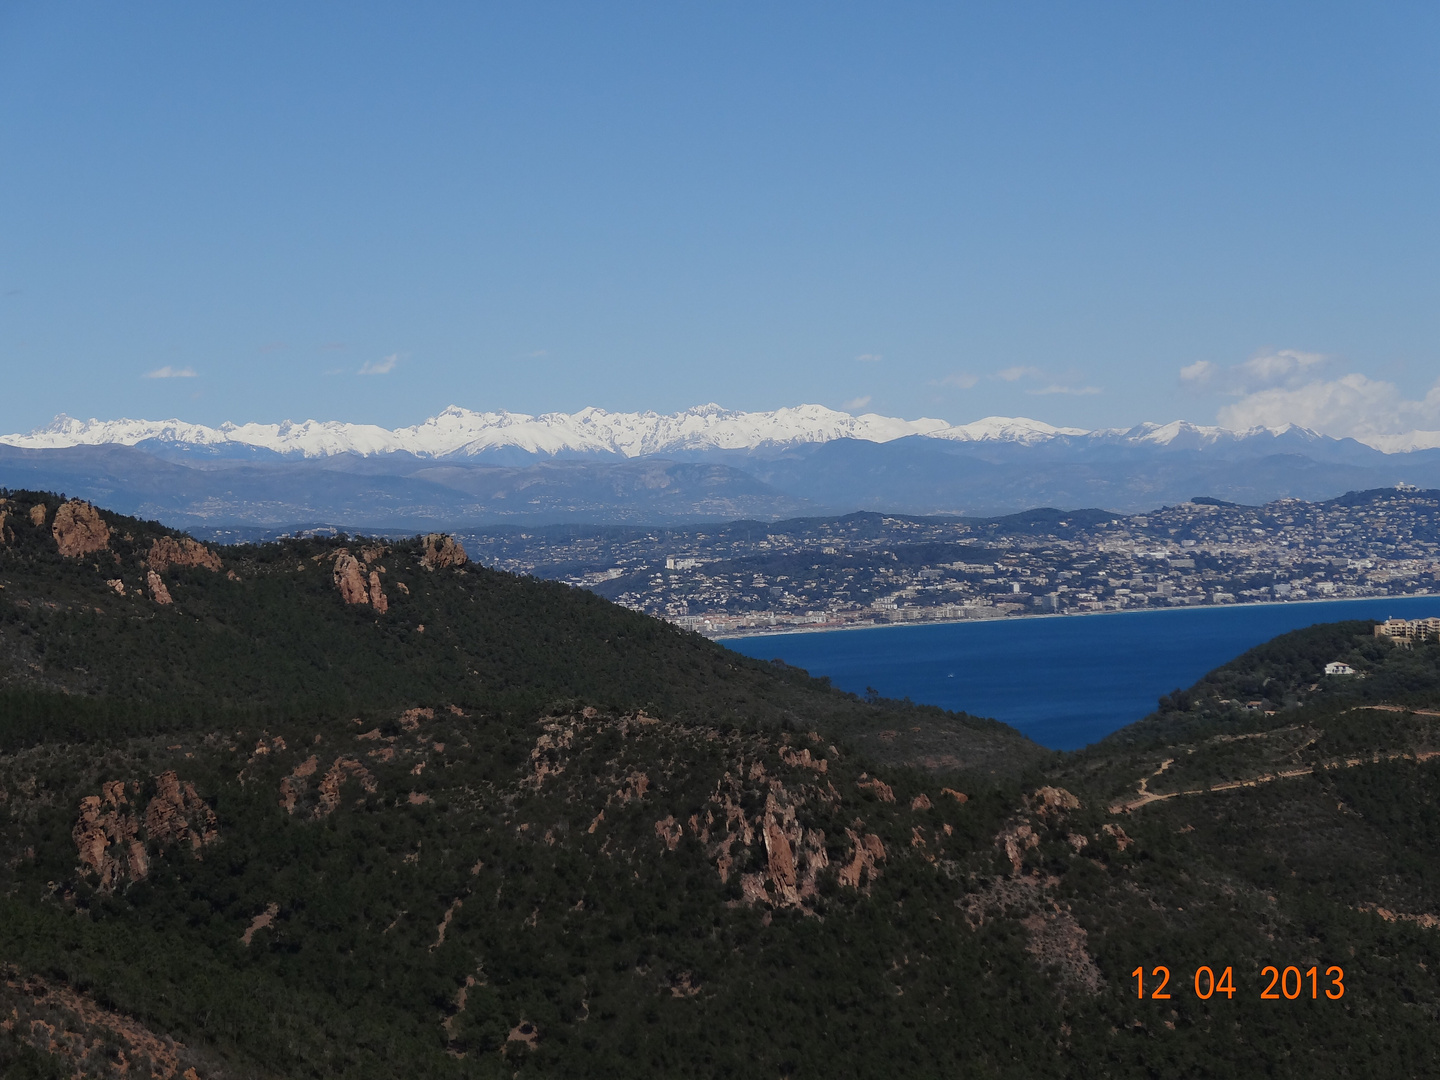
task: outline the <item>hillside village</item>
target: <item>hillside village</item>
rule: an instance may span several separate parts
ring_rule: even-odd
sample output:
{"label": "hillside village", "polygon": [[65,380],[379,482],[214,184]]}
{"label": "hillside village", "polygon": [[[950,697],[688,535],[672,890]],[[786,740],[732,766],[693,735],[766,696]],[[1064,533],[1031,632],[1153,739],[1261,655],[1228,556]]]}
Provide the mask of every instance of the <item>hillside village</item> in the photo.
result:
{"label": "hillside village", "polygon": [[1318,503],[1287,499],[1254,508],[1202,498],[1138,515],[1040,510],[988,520],[856,514],[835,518],[668,529],[602,528],[497,529],[466,534],[465,545],[484,563],[500,569],[558,579],[711,636],[794,627],[817,628],[1164,607],[1428,594],[1440,588],[1439,492],[1402,487],[1355,493]]}

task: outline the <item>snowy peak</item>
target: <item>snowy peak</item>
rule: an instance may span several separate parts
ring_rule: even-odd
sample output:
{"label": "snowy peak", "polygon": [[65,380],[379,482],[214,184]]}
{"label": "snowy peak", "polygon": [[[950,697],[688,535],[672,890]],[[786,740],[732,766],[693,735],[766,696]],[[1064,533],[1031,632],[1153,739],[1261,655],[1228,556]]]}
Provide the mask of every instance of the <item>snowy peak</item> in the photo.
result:
{"label": "snowy peak", "polygon": [[28,434],[0,437],[0,443],[27,448],[56,448],[87,445],[136,445],[153,442],[211,449],[241,447],[310,458],[346,453],[370,455],[402,451],[428,457],[471,456],[506,447],[534,454],[593,453],[632,457],[685,450],[740,449],[830,441],[845,438],[877,442],[950,430],[948,423],[933,418],[910,421],[871,414],[856,416],[812,404],[754,413],[726,410],[712,403],[667,416],[655,413],[612,413],[589,407],[574,414],[548,413],[538,416],[507,412],[476,412],[452,405],[420,424],[392,430],[375,426],[309,420],[276,424],[225,424],[215,428],[172,420],[80,421],[64,416]]}
{"label": "snowy peak", "polygon": [[992,416],[963,425],[950,426],[925,433],[931,437],[970,442],[1008,442],[1030,444],[1048,441],[1059,436],[1084,436],[1093,434],[1085,429],[1057,427],[1027,418]]}
{"label": "snowy peak", "polygon": [[[497,450],[515,450],[533,455],[588,454],[634,458],[655,454],[783,447],[846,439],[882,443],[912,436],[960,442],[1035,445],[1061,440],[1081,440],[1191,451],[1264,439],[1303,442],[1329,441],[1310,430],[1291,426],[1235,431],[1178,421],[1167,424],[1144,423],[1131,428],[1092,430],[1055,426],[1028,418],[993,416],[956,426],[932,417],[909,420],[869,413],[856,416],[811,403],[764,412],[740,412],[710,402],[674,414],[609,412],[591,407],[572,414],[553,412],[537,416],[505,411],[479,412],[452,405],[419,424],[395,429],[333,421],[198,425],[177,420],[77,420],[64,415],[29,433],[0,437],[0,444],[35,449],[106,445],[155,445],[222,455],[265,453],[313,458],[342,454],[369,456],[401,452],[432,458],[480,456]],[[1394,449],[1414,449],[1440,442],[1435,433],[1416,433],[1407,443],[1396,437]]]}

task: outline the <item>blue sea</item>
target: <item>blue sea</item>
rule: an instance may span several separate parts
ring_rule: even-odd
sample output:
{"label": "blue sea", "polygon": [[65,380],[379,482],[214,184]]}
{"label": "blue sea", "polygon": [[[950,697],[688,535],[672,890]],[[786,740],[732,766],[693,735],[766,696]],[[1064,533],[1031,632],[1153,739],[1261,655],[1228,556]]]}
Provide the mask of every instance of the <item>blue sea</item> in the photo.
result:
{"label": "blue sea", "polygon": [[871,628],[840,631],[780,634],[727,639],[723,644],[743,654],[767,660],[778,658],[862,696],[870,686],[886,697],[903,698],[1003,720],[1041,744],[1054,749],[1076,749],[1097,740],[1153,711],[1160,695],[1191,685],[1208,671],[1278,634],[1318,623],[1367,618],[1440,616],[1440,597],[1411,597],[1214,607]]}

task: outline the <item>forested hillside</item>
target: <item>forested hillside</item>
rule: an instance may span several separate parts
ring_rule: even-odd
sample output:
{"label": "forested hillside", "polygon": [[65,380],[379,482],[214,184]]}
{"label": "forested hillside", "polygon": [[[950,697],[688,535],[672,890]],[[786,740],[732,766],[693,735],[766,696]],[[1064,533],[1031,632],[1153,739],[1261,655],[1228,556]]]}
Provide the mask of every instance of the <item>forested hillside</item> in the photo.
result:
{"label": "forested hillside", "polygon": [[[213,549],[164,528],[34,492],[6,492],[0,504],[0,1062],[7,1076],[379,1077],[408,1076],[1273,1076],[1432,1075],[1440,1066],[1436,1042],[1440,857],[1440,645],[1398,650],[1351,623],[1287,635],[1166,698],[1155,715],[1079,755],[1051,755],[997,723],[898,702],[863,702],[785,666],[757,662],[576,589],[476,568],[447,536],[384,544],[357,538]],[[1204,965],[1222,988],[1197,998],[1196,969]],[[1337,658],[1361,672],[1346,680],[1321,674]]]}

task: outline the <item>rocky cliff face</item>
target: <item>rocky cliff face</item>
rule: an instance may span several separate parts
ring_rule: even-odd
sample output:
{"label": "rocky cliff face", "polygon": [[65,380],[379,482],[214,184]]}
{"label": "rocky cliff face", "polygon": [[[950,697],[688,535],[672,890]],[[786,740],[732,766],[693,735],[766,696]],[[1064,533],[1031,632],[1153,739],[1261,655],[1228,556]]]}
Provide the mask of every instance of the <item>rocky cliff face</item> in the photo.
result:
{"label": "rocky cliff face", "polygon": [[[94,506],[87,502],[72,499],[62,504],[56,514],[51,530],[61,555],[68,557],[79,557],[108,549],[111,536],[110,530]],[[41,505],[42,519],[44,509]]]}
{"label": "rocky cliff face", "polygon": [[[100,889],[107,892],[122,882],[143,880],[148,873],[149,863],[144,844],[139,839],[139,823],[129,805],[123,780],[103,783],[101,795],[87,796],[81,800],[78,819],[72,831],[81,869],[87,868],[98,876]],[[132,794],[138,794],[138,786],[132,785]]]}
{"label": "rocky cliff face", "polygon": [[[152,598],[158,605],[171,605],[173,601],[168,588],[158,573],[153,569],[148,571],[146,576],[148,588]],[[120,586],[123,590],[123,581]]]}
{"label": "rocky cliff face", "polygon": [[421,565],[430,570],[463,566],[470,560],[462,545],[449,534],[428,534],[424,539]]}
{"label": "rocky cliff face", "polygon": [[218,573],[224,567],[219,557],[214,551],[190,537],[180,537],[162,536],[153,541],[146,560],[149,568],[162,575],[171,566],[203,568]]}
{"label": "rocky cliff face", "polygon": [[385,614],[389,608],[388,598],[384,592],[380,576],[382,568],[367,570],[363,556],[368,552],[362,552],[362,559],[347,551],[342,551],[336,556],[333,569],[333,580],[345,603],[350,605],[369,604],[378,614]]}
{"label": "rocky cliff face", "polygon": [[368,577],[368,600],[374,610],[380,614],[385,614],[389,608],[388,599],[384,593],[378,571],[371,570]]}
{"label": "rocky cliff face", "polygon": [[200,848],[213,842],[218,838],[216,814],[198,795],[192,781],[181,782],[174,771],[166,771],[156,778],[158,791],[147,806],[145,824],[148,839],[163,848],[173,844],[187,843],[198,858]]}
{"label": "rocky cliff face", "polygon": [[152,850],[157,854],[174,845],[187,844],[198,859],[202,848],[218,839],[217,820],[213,810],[199,797],[192,782],[181,782],[174,771],[166,771],[156,778],[156,793],[149,801],[142,820],[136,812],[140,785],[119,780],[102,783],[100,794],[81,798],[78,817],[71,834],[77,849],[80,873],[95,873],[102,893],[148,877]]}
{"label": "rocky cliff face", "polygon": [[366,579],[360,562],[348,552],[341,552],[336,558],[333,569],[333,580],[346,604],[359,604],[370,603]]}
{"label": "rocky cliff face", "polygon": [[[299,805],[312,802],[310,817],[317,819],[327,817],[340,806],[343,785],[350,780],[355,780],[366,794],[373,794],[379,789],[372,773],[355,757],[337,756],[316,785],[312,801],[311,797],[310,778],[317,774],[319,766],[318,755],[311,754],[280,781],[279,804],[289,814],[293,814]],[[393,752],[382,760],[393,760]]]}
{"label": "rocky cliff face", "polygon": [[[823,877],[829,869],[841,886],[862,892],[880,873],[887,854],[883,843],[858,816],[847,830],[839,868],[833,869],[826,831],[813,825],[813,819],[833,817],[844,798],[828,776],[828,759],[811,752],[820,745],[819,735],[804,736],[813,746],[773,745],[767,740],[744,740],[731,766],[717,778],[700,808],[683,820],[670,813],[653,821],[653,835],[665,852],[677,852],[689,837],[713,866],[717,886],[739,885],[739,902],[772,911],[791,910],[806,915],[814,914]],[[614,720],[586,713],[547,722],[532,751],[525,786],[540,792],[566,773],[571,761],[598,743],[617,736],[623,740],[675,739],[681,730],[640,713]],[[603,835],[626,807],[653,802],[655,785],[648,774],[633,771],[617,780],[586,832]],[[891,791],[881,780],[856,785],[857,792]]]}

